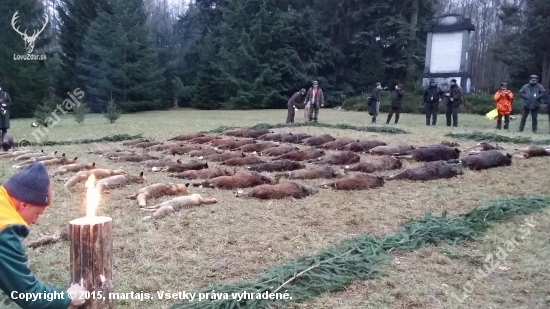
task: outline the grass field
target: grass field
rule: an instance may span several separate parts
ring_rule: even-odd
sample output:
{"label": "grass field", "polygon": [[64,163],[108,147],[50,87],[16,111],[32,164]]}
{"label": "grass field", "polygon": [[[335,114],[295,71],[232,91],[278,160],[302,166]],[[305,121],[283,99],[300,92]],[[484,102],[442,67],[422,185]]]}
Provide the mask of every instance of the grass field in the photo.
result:
{"label": "grass field", "polygon": [[[389,181],[380,189],[351,192],[346,192],[323,189],[317,194],[301,200],[261,201],[235,198],[232,191],[203,188],[189,188],[205,197],[215,197],[219,203],[181,211],[157,221],[142,222],[143,213],[134,202],[125,198],[139,189],[141,185],[135,184],[103,196],[97,214],[112,216],[114,221],[114,283],[116,292],[190,291],[203,288],[212,283],[228,283],[253,279],[271,266],[284,263],[293,257],[313,254],[355,234],[364,233],[378,236],[397,231],[405,221],[421,217],[429,211],[439,214],[445,209],[454,216],[496,199],[528,195],[550,195],[550,158],[544,157],[525,160],[514,159],[512,166],[476,172],[468,171],[458,178],[427,182]],[[550,256],[550,210],[533,215],[534,227],[518,248],[508,254],[504,263],[483,280],[476,283],[468,297],[464,297],[463,287],[483,265],[486,256],[515,235],[519,235],[518,228],[530,215],[520,215],[507,222],[499,224],[481,239],[462,246],[432,246],[413,252],[393,251],[394,261],[385,267],[387,276],[367,281],[359,281],[340,291],[327,293],[296,308],[520,308],[541,309],[550,307],[550,274],[547,263]],[[198,111],[186,109],[175,109],[168,111],[124,115],[112,125],[99,115],[88,115],[82,126],[66,116],[47,132],[47,140],[56,141],[102,137],[111,134],[141,134],[159,141],[181,134],[210,130],[222,126],[249,126],[259,123],[284,123],[286,110],[246,111]],[[461,150],[474,146],[476,141],[454,140],[444,136],[448,132],[495,132],[494,123],[481,116],[459,115],[459,128],[445,127],[445,115],[440,115],[437,127],[425,127],[424,116],[404,114],[396,127],[407,130],[411,134],[385,134],[306,127],[287,129],[293,132],[304,132],[314,135],[328,133],[336,137],[351,137],[364,140],[377,139],[387,142],[402,140],[417,146],[433,144],[443,140],[459,142]],[[31,230],[28,241],[67,227],[69,221],[84,215],[84,193],[70,193],[63,186],[63,182],[53,179],[54,204]],[[69,263],[69,242],[61,242],[37,249],[28,249],[31,267],[41,281],[62,288],[68,285]],[[99,168],[121,168],[132,173],[144,171],[148,184],[159,182],[189,182],[141,169],[138,164],[118,163],[86,153],[86,149],[108,145],[107,144],[44,147],[47,152],[64,152],[70,157],[78,156],[78,162],[95,162]],[[367,113],[321,109],[319,117],[320,122],[363,126],[371,122]],[[17,141],[24,138],[34,141],[31,119],[14,119],[10,130]],[[160,308],[175,302],[126,300],[117,303],[116,308]],[[511,132],[497,132],[503,135],[549,139],[549,134],[531,135],[529,121],[525,133],[517,134],[518,120],[511,122]],[[11,159],[0,159],[2,182],[14,172]],[[539,132],[548,132],[548,123],[540,116]],[[499,144],[509,152],[527,145]],[[313,180],[300,182],[315,186],[327,181]],[[386,114],[381,114],[377,126],[384,126]],[[300,110],[295,120],[303,122]],[[406,162],[403,168],[419,164]],[[464,300],[460,302],[451,293]]]}

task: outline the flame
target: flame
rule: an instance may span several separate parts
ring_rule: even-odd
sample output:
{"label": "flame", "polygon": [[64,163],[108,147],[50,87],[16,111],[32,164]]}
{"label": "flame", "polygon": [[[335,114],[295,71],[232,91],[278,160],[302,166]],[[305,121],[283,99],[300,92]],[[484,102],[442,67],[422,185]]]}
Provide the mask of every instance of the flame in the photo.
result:
{"label": "flame", "polygon": [[96,215],[96,210],[98,206],[100,199],[100,191],[96,188],[95,187],[95,175],[91,173],[88,179],[85,184],[85,186],[87,189],[86,197],[87,201],[86,208],[86,216],[89,217],[95,217]]}
{"label": "flame", "polygon": [[100,279],[102,283],[105,283],[106,279],[103,275],[100,274]]}

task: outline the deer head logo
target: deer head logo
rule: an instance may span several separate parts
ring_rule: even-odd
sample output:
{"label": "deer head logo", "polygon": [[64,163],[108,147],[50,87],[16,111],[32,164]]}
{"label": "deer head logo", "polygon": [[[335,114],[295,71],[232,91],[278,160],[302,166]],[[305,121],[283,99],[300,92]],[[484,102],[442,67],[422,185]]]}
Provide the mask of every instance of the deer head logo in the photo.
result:
{"label": "deer head logo", "polygon": [[15,22],[18,17],[19,19],[18,12],[19,11],[16,11],[13,16],[11,23],[12,26],[15,31],[21,35],[25,42],[25,46],[27,53],[27,54],[31,54],[33,51],[35,46],[35,42],[38,35],[42,33],[46,26],[49,20],[47,15],[45,15],[45,22],[44,22],[42,27],[39,31],[33,30],[33,34],[31,36],[27,35],[27,29],[23,32],[19,31],[19,27],[16,28]]}

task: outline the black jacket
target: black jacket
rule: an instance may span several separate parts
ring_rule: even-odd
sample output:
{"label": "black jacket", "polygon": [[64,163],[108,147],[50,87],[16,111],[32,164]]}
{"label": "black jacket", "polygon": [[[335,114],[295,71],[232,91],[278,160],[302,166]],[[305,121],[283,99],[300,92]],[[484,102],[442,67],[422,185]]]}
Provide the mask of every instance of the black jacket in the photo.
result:
{"label": "black jacket", "polygon": [[439,103],[439,99],[443,99],[444,94],[443,90],[440,87],[436,86],[428,86],[424,91],[423,96],[423,100],[424,104],[431,103]]}
{"label": "black jacket", "polygon": [[546,92],[543,86],[539,84],[531,85],[528,83],[521,88],[519,92],[521,97],[524,101],[523,106],[524,108],[533,109],[540,107],[540,101],[544,100],[545,96],[546,96]]}
{"label": "black jacket", "polygon": [[10,96],[5,92],[0,91],[0,99],[1,103],[0,104],[5,104],[4,111],[5,109],[5,114],[0,113],[0,128],[7,129],[11,128],[10,127],[10,109],[12,105],[12,102]]}
{"label": "black jacket", "polygon": [[[463,95],[462,89],[460,86],[456,85],[455,86],[451,86],[448,91],[449,95],[447,98],[447,105],[452,105],[457,106],[461,104],[462,103]],[[450,100],[452,97],[453,101]]]}
{"label": "black jacket", "polygon": [[395,89],[391,94],[391,101],[392,99],[391,106],[393,108],[401,108],[402,106],[402,102],[405,91],[401,89],[399,90]]}
{"label": "black jacket", "polygon": [[300,104],[303,99],[300,92],[299,91],[295,93],[294,93],[289,100],[287,104],[287,107],[293,107]]}

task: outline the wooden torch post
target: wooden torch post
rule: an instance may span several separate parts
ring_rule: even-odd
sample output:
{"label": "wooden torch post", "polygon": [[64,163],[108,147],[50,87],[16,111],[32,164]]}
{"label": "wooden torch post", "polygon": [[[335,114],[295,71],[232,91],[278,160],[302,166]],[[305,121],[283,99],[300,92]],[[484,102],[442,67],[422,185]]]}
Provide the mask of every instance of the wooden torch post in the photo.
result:
{"label": "wooden torch post", "polygon": [[77,308],[80,309],[114,309],[114,302],[108,294],[113,292],[112,276],[113,262],[112,217],[92,216],[71,220],[69,233],[70,237],[70,255],[71,283],[79,283],[83,285],[89,293],[85,304]]}

